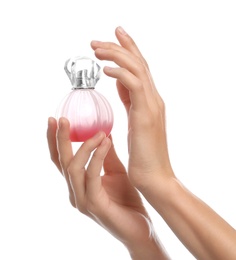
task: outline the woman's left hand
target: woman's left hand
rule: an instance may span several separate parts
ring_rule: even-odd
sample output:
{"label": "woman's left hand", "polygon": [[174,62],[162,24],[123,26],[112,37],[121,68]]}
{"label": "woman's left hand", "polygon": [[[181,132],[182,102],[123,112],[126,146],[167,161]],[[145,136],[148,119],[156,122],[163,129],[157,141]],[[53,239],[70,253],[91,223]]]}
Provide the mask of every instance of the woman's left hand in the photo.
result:
{"label": "woman's left hand", "polygon": [[[153,255],[167,259],[158,242],[149,217],[144,207],[139,194],[135,188],[130,183],[125,168],[117,156],[113,145],[110,138],[107,138],[103,132],[99,132],[93,137],[83,143],[74,156],[69,135],[70,130],[69,121],[63,117],[59,121],[59,127],[57,130],[57,121],[53,118],[49,118],[47,135],[49,148],[51,159],[65,178],[68,186],[70,200],[71,204],[84,214],[91,218],[107,230],[127,247],[131,255],[140,254],[137,250],[142,252],[143,256]],[[100,174],[103,166],[104,170],[104,175]]]}

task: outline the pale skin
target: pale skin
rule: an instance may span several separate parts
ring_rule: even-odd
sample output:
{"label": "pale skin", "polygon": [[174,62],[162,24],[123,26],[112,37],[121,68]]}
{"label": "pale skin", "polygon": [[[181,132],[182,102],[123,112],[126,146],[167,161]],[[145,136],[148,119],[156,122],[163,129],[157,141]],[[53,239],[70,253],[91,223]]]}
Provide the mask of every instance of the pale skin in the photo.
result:
{"label": "pale skin", "polygon": [[[113,61],[118,66],[114,68],[104,67],[104,73],[108,76],[116,79],[118,92],[126,110],[128,118],[128,143],[129,159],[127,172],[116,154],[111,138],[106,137],[104,133],[100,132],[92,138],[83,143],[77,152],[73,154],[72,148],[69,136],[69,121],[63,117],[58,122],[53,118],[49,118],[47,135],[51,159],[65,178],[68,186],[71,204],[84,214],[88,216],[102,226],[125,245],[132,259],[170,259],[157,237],[150,218],[147,213],[137,190],[141,193],[166,222],[180,240],[197,259],[208,260],[236,259],[236,230],[207,205],[183,186],[176,176],[171,166],[168,150],[165,123],[165,108],[164,103],[155,86],[146,62],[134,41],[122,28],[118,27],[115,31],[119,44],[108,42],[92,41],[91,46],[97,58],[101,60]],[[104,168],[104,175],[99,174]]]}

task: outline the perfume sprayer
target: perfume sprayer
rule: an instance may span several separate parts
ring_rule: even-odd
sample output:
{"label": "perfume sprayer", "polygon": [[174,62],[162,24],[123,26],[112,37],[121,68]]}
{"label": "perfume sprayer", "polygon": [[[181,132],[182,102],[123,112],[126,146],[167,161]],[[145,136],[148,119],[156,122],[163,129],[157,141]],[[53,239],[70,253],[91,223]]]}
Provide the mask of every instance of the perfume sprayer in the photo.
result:
{"label": "perfume sprayer", "polygon": [[65,66],[64,68],[72,84],[72,88],[71,92],[67,94],[61,102],[56,113],[56,118],[64,117],[68,119],[70,123],[70,138],[72,142],[83,142],[95,135],[98,131],[103,131],[108,137],[113,127],[113,112],[111,106],[105,97],[100,93],[95,90],[95,86],[101,75],[101,67],[94,61],[87,57],[78,56],[70,59],[65,62]]}

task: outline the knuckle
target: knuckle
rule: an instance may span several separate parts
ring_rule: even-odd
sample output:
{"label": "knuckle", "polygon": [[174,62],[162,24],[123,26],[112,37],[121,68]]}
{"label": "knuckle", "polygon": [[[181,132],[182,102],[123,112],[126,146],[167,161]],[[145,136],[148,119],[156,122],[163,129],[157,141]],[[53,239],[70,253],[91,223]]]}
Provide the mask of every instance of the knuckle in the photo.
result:
{"label": "knuckle", "polygon": [[137,69],[139,72],[140,73],[145,74],[143,73],[147,74],[147,68],[145,60],[144,60],[139,57],[137,57],[137,61],[136,63]]}
{"label": "knuckle", "polygon": [[120,66],[119,71],[120,76],[123,75],[127,74],[128,71],[126,71],[128,70],[123,67],[121,67]]}
{"label": "knuckle", "polygon": [[98,150],[97,149],[93,155],[93,157],[96,161],[100,162],[98,161],[103,161],[105,157],[105,155],[101,152]]}
{"label": "knuckle", "polygon": [[76,205],[76,207],[78,210],[80,212],[85,215],[89,214],[88,213],[87,209],[85,209],[87,208],[82,205]]}
{"label": "knuckle", "polygon": [[95,200],[90,200],[88,203],[87,207],[87,211],[94,215],[99,215],[100,210],[99,212],[98,202]]}
{"label": "knuckle", "polygon": [[69,200],[71,204],[74,208],[78,208],[77,207],[74,196],[70,195],[69,196]]}
{"label": "knuckle", "polygon": [[140,60],[136,63],[137,65],[136,64],[137,68],[137,69],[141,75],[146,74],[147,73],[147,69],[144,63]]}
{"label": "knuckle", "polygon": [[91,153],[94,148],[93,143],[90,139],[88,140],[84,143],[82,144],[80,150],[84,152],[85,153]]}
{"label": "knuckle", "polygon": [[144,90],[144,86],[142,81],[141,80],[137,80],[135,87],[135,90],[139,92],[143,92]]}
{"label": "knuckle", "polygon": [[54,154],[52,154],[51,153],[50,158],[53,163],[56,163],[58,160],[58,156]]}
{"label": "knuckle", "polygon": [[162,98],[160,98],[159,105],[161,111],[164,112],[165,112],[165,103]]}
{"label": "knuckle", "polygon": [[75,174],[75,167],[72,165],[74,164],[70,165],[66,168],[66,172],[67,171],[69,177],[73,177]]}

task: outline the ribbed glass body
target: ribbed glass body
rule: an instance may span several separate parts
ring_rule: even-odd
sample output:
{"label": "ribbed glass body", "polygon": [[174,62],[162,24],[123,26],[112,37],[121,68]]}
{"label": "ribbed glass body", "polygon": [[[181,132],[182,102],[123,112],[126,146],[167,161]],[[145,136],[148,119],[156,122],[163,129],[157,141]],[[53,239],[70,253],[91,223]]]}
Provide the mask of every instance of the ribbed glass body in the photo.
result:
{"label": "ribbed glass body", "polygon": [[112,109],[109,103],[103,95],[94,89],[74,89],[63,99],[57,110],[56,114],[57,120],[61,117],[65,117],[69,120],[70,124],[70,138],[72,142],[83,142],[90,138],[98,132],[103,130],[107,136],[109,135],[113,126],[113,114]]}

